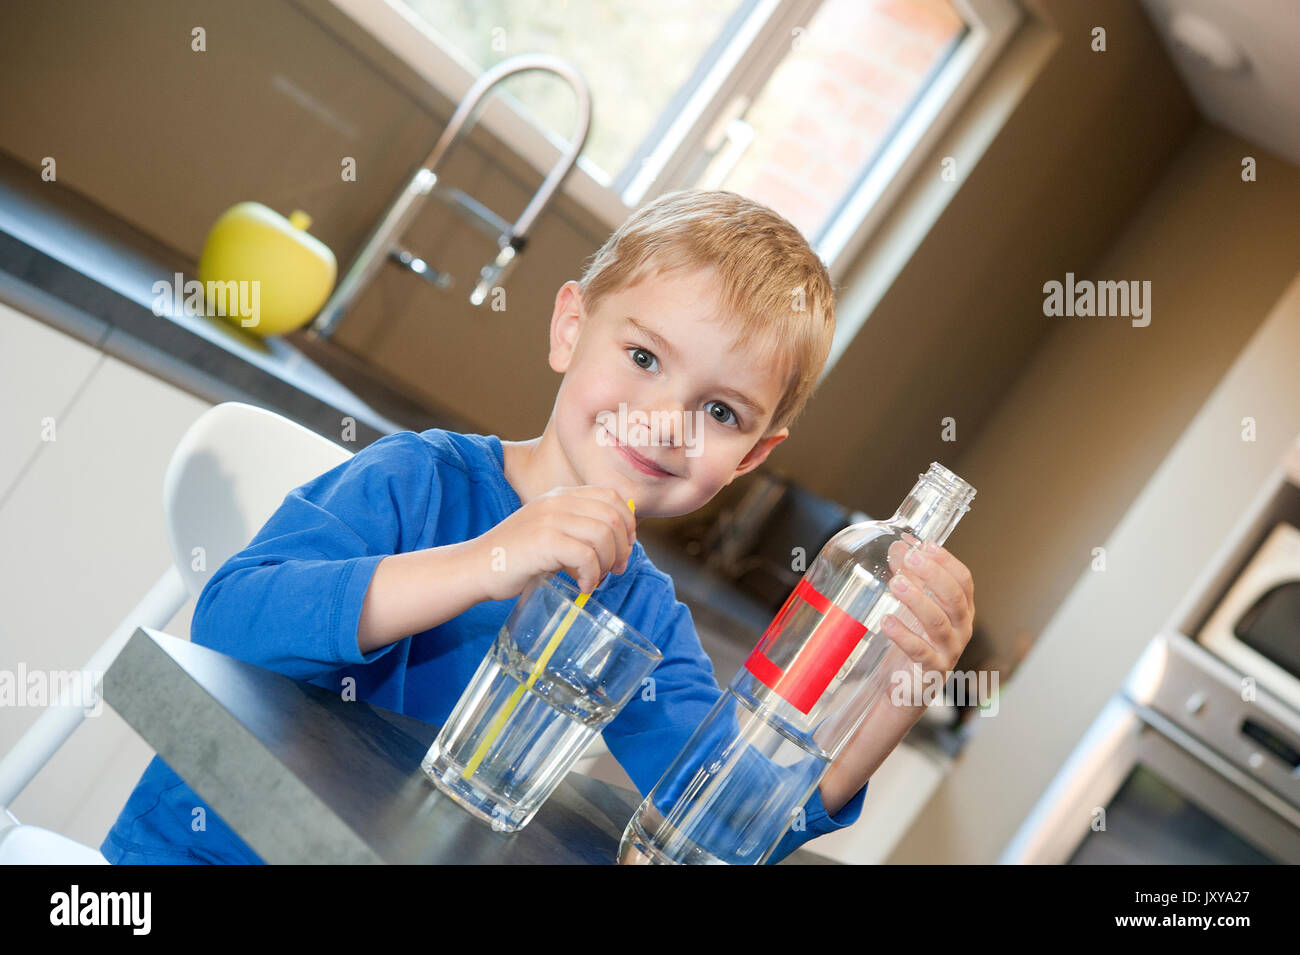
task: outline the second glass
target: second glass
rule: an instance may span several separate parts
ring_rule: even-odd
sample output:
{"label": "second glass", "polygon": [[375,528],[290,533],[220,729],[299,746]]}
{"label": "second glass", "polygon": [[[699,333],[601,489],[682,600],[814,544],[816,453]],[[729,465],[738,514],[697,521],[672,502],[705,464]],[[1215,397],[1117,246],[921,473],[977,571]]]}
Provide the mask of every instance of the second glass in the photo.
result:
{"label": "second glass", "polygon": [[442,791],[495,830],[513,832],[526,826],[591,741],[628,702],[663,658],[651,642],[590,597],[579,607],[577,589],[557,576],[536,579],[522,595],[420,766]]}

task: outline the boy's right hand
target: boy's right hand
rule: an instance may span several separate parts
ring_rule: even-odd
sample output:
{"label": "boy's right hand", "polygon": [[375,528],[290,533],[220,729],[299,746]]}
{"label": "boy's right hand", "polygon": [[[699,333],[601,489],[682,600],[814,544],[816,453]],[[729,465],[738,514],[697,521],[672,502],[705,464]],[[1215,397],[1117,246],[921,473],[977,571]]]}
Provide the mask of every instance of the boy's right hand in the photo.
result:
{"label": "boy's right hand", "polygon": [[505,600],[519,595],[535,575],[549,575],[564,569],[577,583],[581,593],[593,592],[608,572],[623,573],[636,537],[636,520],[627,502],[613,488],[589,486],[557,487],[529,502],[479,538],[486,600]]}

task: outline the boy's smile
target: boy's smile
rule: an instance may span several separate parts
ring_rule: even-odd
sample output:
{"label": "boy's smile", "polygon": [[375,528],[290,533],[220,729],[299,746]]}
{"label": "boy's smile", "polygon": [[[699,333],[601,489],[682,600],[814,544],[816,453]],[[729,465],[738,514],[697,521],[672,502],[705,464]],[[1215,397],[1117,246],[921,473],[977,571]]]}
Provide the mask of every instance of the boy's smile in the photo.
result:
{"label": "boy's smile", "polygon": [[713,269],[652,273],[647,279],[603,297],[594,313],[586,312],[577,281],[566,282],[558,292],[551,325],[550,367],[564,374],[545,433],[532,441],[504,442],[507,478],[525,503],[557,486],[605,485],[636,501],[636,517],[676,516],[697,510],[734,479],[758,466],[789,431],[764,434],[784,391],[786,370],[763,365],[752,343],[741,343],[720,320],[721,310]]}

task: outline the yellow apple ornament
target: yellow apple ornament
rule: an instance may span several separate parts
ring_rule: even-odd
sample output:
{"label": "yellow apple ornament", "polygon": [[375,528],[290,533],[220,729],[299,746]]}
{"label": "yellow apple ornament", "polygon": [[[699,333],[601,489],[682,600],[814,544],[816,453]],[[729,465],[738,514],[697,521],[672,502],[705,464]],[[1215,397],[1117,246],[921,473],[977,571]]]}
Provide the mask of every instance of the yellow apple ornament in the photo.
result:
{"label": "yellow apple ornament", "polygon": [[261,203],[249,201],[232,206],[216,220],[205,241],[198,268],[209,311],[258,336],[278,335],[300,328],[316,315],[333,288],[338,268],[332,250],[307,232],[312,218],[297,209],[287,219]]}

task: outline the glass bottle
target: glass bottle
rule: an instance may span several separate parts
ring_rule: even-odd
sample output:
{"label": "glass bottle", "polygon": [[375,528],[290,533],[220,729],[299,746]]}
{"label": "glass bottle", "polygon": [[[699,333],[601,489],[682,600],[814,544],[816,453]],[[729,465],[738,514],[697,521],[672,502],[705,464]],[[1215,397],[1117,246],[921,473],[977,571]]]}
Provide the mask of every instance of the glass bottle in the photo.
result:
{"label": "glass bottle", "polygon": [[935,461],[889,520],[861,522],[842,529],[825,544],[717,702],[634,814],[621,839],[619,861],[625,864],[757,864],[768,860],[836,757],[887,688],[891,675],[882,664],[894,644],[880,629],[889,613],[920,634],[924,628],[887,586],[908,552],[929,541],[942,545],[968,508],[976,489]]}

